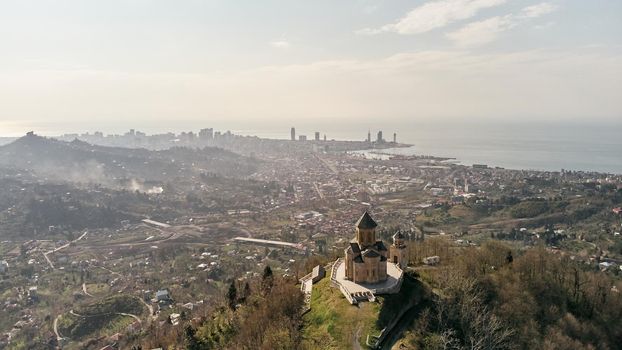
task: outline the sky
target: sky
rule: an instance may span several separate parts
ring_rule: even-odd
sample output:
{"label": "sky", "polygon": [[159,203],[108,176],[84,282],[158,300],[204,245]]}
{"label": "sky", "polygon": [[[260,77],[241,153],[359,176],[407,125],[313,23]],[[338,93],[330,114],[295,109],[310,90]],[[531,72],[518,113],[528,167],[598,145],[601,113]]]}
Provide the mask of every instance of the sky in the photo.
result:
{"label": "sky", "polygon": [[242,0],[165,0],[0,0],[0,135],[22,134],[26,128],[50,132],[98,130],[110,132],[156,125],[170,127],[209,125],[248,129],[286,125],[340,125],[384,123],[407,126],[416,123],[448,123],[542,121],[553,123],[614,122],[622,121],[622,0],[434,0],[430,1],[378,0]]}

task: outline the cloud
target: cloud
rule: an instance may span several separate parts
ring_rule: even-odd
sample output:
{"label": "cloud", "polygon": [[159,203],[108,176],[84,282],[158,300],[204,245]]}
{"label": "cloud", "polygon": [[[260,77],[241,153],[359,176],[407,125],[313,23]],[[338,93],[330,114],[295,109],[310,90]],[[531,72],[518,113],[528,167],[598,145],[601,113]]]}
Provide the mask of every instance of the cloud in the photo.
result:
{"label": "cloud", "polygon": [[464,47],[470,47],[483,45],[496,40],[499,34],[500,33],[509,29],[516,25],[515,22],[511,16],[497,16],[484,20],[470,23],[458,30],[446,34],[446,37],[455,42],[457,46]]}
{"label": "cloud", "polygon": [[535,18],[554,12],[557,8],[557,6],[550,3],[542,3],[526,7],[521,11],[521,17],[530,18]]}
{"label": "cloud", "polygon": [[480,10],[497,6],[506,2],[506,0],[440,0],[428,2],[412,10],[404,17],[394,23],[385,25],[379,28],[367,28],[356,31],[359,34],[365,34],[369,35],[378,34],[384,32],[394,32],[400,34],[417,34],[426,32],[449,25],[454,22],[470,18],[476,15]]}
{"label": "cloud", "polygon": [[480,46],[495,41],[501,33],[511,29],[524,22],[553,12],[557,8],[549,3],[540,3],[540,4],[529,6],[522,9],[518,15],[509,14],[504,16],[496,16],[483,20],[470,23],[455,31],[447,33],[446,37],[454,42],[458,47],[471,47]]}
{"label": "cloud", "polygon": [[270,43],[271,46],[275,48],[281,49],[285,49],[290,47],[291,46],[289,42],[285,40],[275,40]]}

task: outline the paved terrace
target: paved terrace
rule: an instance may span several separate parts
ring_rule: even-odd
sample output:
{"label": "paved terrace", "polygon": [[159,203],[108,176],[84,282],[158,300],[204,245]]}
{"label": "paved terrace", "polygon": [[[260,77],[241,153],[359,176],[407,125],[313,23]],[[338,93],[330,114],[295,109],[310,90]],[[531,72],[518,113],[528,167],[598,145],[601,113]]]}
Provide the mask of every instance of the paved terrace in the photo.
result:
{"label": "paved terrace", "polygon": [[388,277],[386,281],[374,284],[359,283],[355,283],[345,278],[345,264],[342,259],[338,259],[331,270],[331,280],[338,284],[341,291],[352,304],[354,304],[360,300],[375,300],[374,296],[378,294],[393,294],[399,292],[403,278],[403,271],[395,264],[387,261],[387,273]]}

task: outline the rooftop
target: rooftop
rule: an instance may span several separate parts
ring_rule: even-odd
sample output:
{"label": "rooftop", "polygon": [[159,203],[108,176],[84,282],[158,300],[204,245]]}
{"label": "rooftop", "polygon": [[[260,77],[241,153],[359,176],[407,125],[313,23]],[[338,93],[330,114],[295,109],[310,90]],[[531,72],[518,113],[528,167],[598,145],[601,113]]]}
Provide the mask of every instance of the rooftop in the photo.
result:
{"label": "rooftop", "polygon": [[357,228],[362,229],[372,229],[378,226],[377,224],[368,212],[366,211],[357,222],[356,224]]}

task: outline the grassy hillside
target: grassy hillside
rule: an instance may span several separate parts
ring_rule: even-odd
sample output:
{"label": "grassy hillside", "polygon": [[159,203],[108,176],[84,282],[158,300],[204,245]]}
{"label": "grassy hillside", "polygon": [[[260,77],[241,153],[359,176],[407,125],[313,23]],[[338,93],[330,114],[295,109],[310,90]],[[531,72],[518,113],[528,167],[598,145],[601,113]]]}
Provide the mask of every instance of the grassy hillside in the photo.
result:
{"label": "grassy hillside", "polygon": [[65,336],[75,340],[79,340],[89,336],[104,335],[108,335],[124,329],[129,324],[135,320],[131,316],[121,315],[121,313],[132,314],[140,317],[146,311],[143,305],[137,298],[127,295],[115,295],[98,301],[74,308],[73,313],[67,313],[60,319],[59,326],[59,331]]}
{"label": "grassy hillside", "polygon": [[410,301],[416,304],[422,301],[427,294],[425,287],[420,282],[409,279],[405,279],[399,294],[379,296],[376,303],[364,302],[357,305],[350,305],[338,289],[330,287],[330,280],[326,278],[313,286],[311,305],[311,310],[304,317],[303,337],[306,348],[315,349],[343,349],[352,348],[356,341],[364,348],[366,340],[368,335],[379,335],[382,329],[390,324]]}

